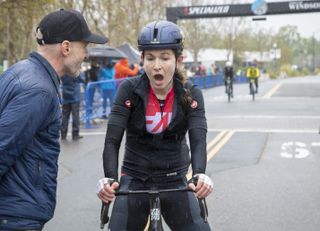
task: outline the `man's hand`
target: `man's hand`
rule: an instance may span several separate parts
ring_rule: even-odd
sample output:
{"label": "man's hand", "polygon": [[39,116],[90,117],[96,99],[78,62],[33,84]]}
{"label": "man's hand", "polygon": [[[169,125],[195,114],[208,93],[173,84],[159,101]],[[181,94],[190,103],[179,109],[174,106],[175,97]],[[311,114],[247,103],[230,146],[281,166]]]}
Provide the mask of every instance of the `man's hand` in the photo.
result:
{"label": "man's hand", "polygon": [[97,186],[96,192],[98,197],[104,202],[107,203],[112,202],[115,197],[115,190],[119,188],[119,183],[114,181],[114,179],[110,178],[103,178],[98,181]]}

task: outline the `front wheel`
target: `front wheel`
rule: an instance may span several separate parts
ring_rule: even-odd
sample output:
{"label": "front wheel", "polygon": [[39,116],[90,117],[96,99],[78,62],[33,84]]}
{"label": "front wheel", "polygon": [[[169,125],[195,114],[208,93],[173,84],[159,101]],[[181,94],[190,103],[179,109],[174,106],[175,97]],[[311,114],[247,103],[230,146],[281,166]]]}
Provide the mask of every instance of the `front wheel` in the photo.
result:
{"label": "front wheel", "polygon": [[255,89],[253,81],[250,81],[250,94],[252,95],[252,99],[254,102],[255,98]]}
{"label": "front wheel", "polygon": [[231,83],[230,79],[227,79],[227,88],[228,102],[232,101],[231,100],[232,94],[232,90]]}

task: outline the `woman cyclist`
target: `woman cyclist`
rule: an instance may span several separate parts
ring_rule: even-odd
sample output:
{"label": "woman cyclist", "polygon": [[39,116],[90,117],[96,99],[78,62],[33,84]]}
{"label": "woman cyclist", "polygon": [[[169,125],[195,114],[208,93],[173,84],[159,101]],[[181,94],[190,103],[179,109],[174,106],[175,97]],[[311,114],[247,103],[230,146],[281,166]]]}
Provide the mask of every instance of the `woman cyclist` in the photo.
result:
{"label": "woman cyclist", "polygon": [[[196,192],[184,192],[164,193],[160,195],[161,202],[162,216],[171,230],[180,231],[206,231],[211,229],[200,215],[199,204],[196,197],[205,199],[213,190],[212,180],[205,174],[206,164],[206,138],[207,128],[203,97],[201,91],[197,88],[188,84],[182,71],[182,64],[183,38],[180,28],[174,23],[167,21],[157,21],[147,24],[141,31],[138,40],[138,48],[142,52],[141,56],[145,73],[141,77],[125,80],[120,86],[110,115],[103,154],[103,163],[105,178],[99,181],[97,193],[99,198],[106,203],[111,202],[115,196],[115,190],[141,190],[183,188],[188,186]],[[143,230],[147,222],[149,211],[149,196],[143,194],[125,196],[118,196],[115,200],[108,230],[114,231]],[[109,185],[110,179],[118,180],[118,152],[124,132],[126,130],[126,142],[124,159],[121,167],[120,188],[118,182]],[[192,183],[188,183],[186,177],[191,161],[193,175],[199,179],[196,186]],[[185,136],[188,131],[191,153],[191,159]]]}

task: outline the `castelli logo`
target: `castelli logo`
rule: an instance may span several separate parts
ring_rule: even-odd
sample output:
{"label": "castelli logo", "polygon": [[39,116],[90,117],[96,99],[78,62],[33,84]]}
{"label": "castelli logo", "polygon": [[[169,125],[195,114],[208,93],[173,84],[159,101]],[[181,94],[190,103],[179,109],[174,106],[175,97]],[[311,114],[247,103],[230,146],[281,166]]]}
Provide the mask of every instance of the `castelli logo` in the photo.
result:
{"label": "castelli logo", "polygon": [[197,108],[198,105],[197,101],[193,100],[191,104],[191,108],[194,108],[192,109]]}
{"label": "castelli logo", "polygon": [[131,108],[132,104],[131,106],[131,101],[130,100],[126,100],[125,103],[125,105],[129,108]]}

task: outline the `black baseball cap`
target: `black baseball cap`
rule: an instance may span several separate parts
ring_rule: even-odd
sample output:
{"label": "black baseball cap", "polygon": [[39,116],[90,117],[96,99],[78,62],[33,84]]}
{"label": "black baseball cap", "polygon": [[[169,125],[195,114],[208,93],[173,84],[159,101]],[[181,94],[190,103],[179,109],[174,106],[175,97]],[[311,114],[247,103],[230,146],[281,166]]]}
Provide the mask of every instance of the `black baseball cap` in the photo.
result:
{"label": "black baseball cap", "polygon": [[99,44],[103,44],[107,42],[108,38],[102,35],[95,34],[90,31],[86,22],[82,14],[76,10],[72,10],[60,9],[60,10],[52,12],[45,16],[41,21],[37,28],[36,33],[37,41],[39,45],[60,43],[65,40],[74,41],[84,41]]}

